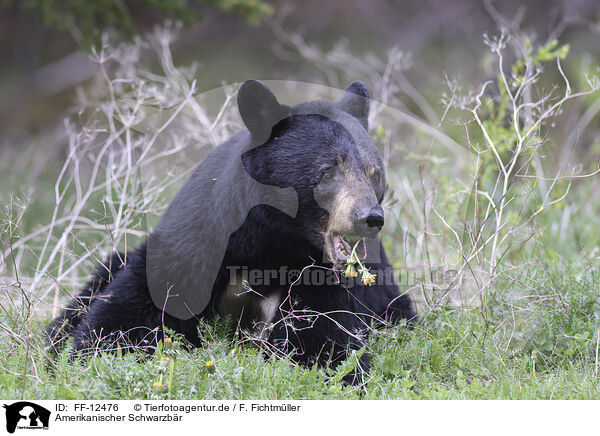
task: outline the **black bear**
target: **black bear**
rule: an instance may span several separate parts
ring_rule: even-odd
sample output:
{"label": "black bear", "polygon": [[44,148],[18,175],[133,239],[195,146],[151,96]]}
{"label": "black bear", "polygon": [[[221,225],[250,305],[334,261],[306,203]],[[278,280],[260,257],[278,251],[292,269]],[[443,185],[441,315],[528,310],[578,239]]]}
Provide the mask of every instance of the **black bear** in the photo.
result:
{"label": "black bear", "polygon": [[[80,295],[51,324],[47,333],[55,351],[72,334],[75,353],[97,345],[106,348],[113,344],[152,348],[167,327],[181,333],[193,347],[201,344],[197,322],[217,315],[233,315],[243,328],[261,328],[261,336],[273,352],[284,354],[302,364],[336,364],[348,357],[348,351],[364,347],[370,326],[415,320],[416,313],[412,300],[394,285],[392,270],[377,235],[384,223],[383,201],[386,183],[382,159],[368,134],[369,94],[363,82],[353,82],[338,102],[314,101],[291,107],[280,104],[270,89],[258,80],[245,81],[238,93],[238,108],[246,129],[211,151],[186,182],[144,244],[127,255],[116,253],[100,267]],[[347,380],[354,384],[368,367],[368,356],[363,353],[359,367]]]}

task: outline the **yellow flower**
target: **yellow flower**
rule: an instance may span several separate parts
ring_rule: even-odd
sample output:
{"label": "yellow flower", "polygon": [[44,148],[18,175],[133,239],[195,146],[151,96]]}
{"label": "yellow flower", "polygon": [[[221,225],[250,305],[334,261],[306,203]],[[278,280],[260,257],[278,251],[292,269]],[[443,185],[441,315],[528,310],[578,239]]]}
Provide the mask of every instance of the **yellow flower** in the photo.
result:
{"label": "yellow flower", "polygon": [[209,373],[214,373],[216,369],[214,362],[211,360],[206,362],[206,367]]}
{"label": "yellow flower", "polygon": [[348,277],[357,277],[358,275],[358,273],[355,268],[353,264],[348,264],[345,271],[345,276]]}
{"label": "yellow flower", "polygon": [[172,339],[168,337],[165,337],[164,340],[164,349],[168,349],[172,348],[173,344]]}
{"label": "yellow flower", "polygon": [[362,271],[362,280],[365,285],[371,286],[375,281],[376,275],[372,274],[367,270],[367,271]]}
{"label": "yellow flower", "polygon": [[156,381],[155,383],[154,381],[152,388],[155,393],[161,393],[164,391],[164,387],[161,381]]}

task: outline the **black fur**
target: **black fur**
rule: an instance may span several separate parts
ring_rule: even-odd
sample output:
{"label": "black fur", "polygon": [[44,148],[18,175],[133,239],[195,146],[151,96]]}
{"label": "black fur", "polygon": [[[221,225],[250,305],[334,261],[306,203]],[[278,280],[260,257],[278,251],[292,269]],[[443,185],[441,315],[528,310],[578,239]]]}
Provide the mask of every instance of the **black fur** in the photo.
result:
{"label": "black fur", "polygon": [[[162,335],[162,325],[181,333],[191,345],[197,346],[201,343],[197,327],[200,318],[212,318],[230,278],[228,267],[282,271],[282,267],[292,270],[331,268],[324,253],[323,225],[333,218],[320,201],[334,195],[340,185],[322,186],[322,169],[340,160],[345,162],[367,193],[357,200],[381,202],[385,185],[384,180],[371,181],[368,177],[369,168],[382,168],[381,160],[365,129],[368,116],[368,103],[360,103],[369,93],[359,81],[351,85],[339,103],[313,102],[290,108],[280,105],[266,87],[256,81],[239,92],[259,98],[263,92],[267,101],[259,107],[266,124],[262,127],[260,113],[252,113],[250,101],[239,102],[242,114],[253,133],[241,132],[213,151],[184,186],[149,239],[163,241],[171,254],[167,256],[155,247],[152,261],[158,268],[148,269],[149,244],[145,243],[125,257],[117,253],[99,269],[84,290],[50,326],[47,333],[56,351],[67,336],[72,334],[76,353],[96,344],[128,343],[151,348]],[[387,278],[385,283],[366,286],[356,280],[352,287],[333,283],[313,285],[282,275],[253,289],[261,296],[266,297],[282,291],[283,297],[270,327],[267,341],[275,352],[290,355],[296,361],[307,366],[314,363],[335,365],[347,357],[348,350],[356,350],[366,345],[368,328],[373,324],[397,323],[402,319],[413,321],[417,315],[409,295],[401,295],[390,277],[391,268],[381,244],[376,244],[376,262],[368,264],[372,272]],[[152,293],[149,283],[153,276],[181,276],[194,286],[205,276],[193,276],[215,249],[209,242],[215,234],[227,236],[226,211],[220,206],[210,209],[212,204],[230,202],[237,207],[254,194],[250,188],[231,183],[238,175],[230,175],[239,164],[238,157],[246,174],[262,184],[281,189],[293,189],[297,196],[296,214],[270,200],[250,202],[242,224],[226,241],[223,259],[216,271],[209,303],[202,311],[184,319],[169,314]],[[209,186],[206,181],[214,180],[215,170],[221,177],[230,176],[229,183]],[[357,371],[347,378],[352,384],[359,380],[362,371]],[[368,370],[368,356],[361,357],[361,369]]]}
{"label": "black fur", "polygon": [[123,253],[114,253],[106,262],[98,266],[92,277],[82,290],[69,304],[61,313],[58,317],[53,320],[48,327],[47,334],[49,340],[49,344],[54,352],[59,351],[73,331],[81,322],[95,298],[102,294],[107,285],[112,281],[117,272],[123,269],[125,258]]}

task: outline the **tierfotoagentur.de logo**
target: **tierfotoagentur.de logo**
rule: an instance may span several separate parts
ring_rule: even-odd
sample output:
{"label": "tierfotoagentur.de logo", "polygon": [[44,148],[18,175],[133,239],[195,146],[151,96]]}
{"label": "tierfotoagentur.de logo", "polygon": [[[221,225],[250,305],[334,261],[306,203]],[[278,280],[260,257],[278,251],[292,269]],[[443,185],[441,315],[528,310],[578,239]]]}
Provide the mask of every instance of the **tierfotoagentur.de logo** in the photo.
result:
{"label": "tierfotoagentur.de logo", "polygon": [[42,429],[47,430],[49,426],[49,421],[51,412],[45,408],[34,403],[25,401],[21,401],[8,405],[6,404],[2,406],[5,408],[6,424],[6,429],[10,434],[14,433],[16,429]]}

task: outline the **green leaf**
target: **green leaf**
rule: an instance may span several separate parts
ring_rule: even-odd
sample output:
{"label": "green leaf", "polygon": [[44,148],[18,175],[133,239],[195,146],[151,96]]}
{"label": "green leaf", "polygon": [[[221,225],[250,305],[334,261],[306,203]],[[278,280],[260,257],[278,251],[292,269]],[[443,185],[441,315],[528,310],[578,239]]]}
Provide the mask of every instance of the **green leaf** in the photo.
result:
{"label": "green leaf", "polygon": [[366,345],[358,350],[353,350],[351,354],[348,359],[339,365],[335,373],[330,380],[330,381],[334,383],[338,383],[347,375],[357,367],[360,359],[366,350]]}

